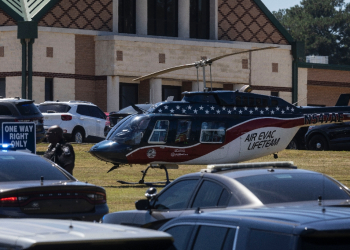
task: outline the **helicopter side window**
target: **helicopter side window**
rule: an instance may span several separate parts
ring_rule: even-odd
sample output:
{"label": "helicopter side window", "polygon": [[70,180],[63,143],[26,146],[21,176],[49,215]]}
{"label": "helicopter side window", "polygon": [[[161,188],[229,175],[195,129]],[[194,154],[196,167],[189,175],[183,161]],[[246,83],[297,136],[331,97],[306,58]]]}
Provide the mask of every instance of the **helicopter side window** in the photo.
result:
{"label": "helicopter side window", "polygon": [[155,143],[159,144],[159,143],[163,144],[167,141],[167,137],[169,128],[169,121],[167,120],[158,120],[156,123],[149,140],[148,142],[151,143]]}
{"label": "helicopter side window", "polygon": [[225,124],[221,122],[203,122],[202,125],[201,129],[201,133],[200,142],[203,143],[223,143],[225,139]]}
{"label": "helicopter side window", "polygon": [[190,136],[191,126],[191,121],[183,120],[179,120],[178,123],[177,132],[176,136],[175,143],[180,143],[187,144]]}
{"label": "helicopter side window", "polygon": [[267,107],[268,105],[268,99],[264,98],[262,98],[262,105],[263,107]]}
{"label": "helicopter side window", "polygon": [[271,106],[276,107],[278,106],[278,100],[272,99],[271,102]]}
{"label": "helicopter side window", "polygon": [[260,98],[256,98],[256,106],[258,107],[262,107],[262,102]]}

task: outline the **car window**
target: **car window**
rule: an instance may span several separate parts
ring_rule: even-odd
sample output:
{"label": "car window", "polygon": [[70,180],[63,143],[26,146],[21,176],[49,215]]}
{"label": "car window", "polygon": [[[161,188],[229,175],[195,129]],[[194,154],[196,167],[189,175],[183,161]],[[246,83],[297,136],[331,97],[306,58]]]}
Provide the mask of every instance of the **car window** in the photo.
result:
{"label": "car window", "polygon": [[29,154],[28,155],[4,154],[0,154],[0,182],[21,181],[27,181],[36,180],[39,182],[42,175],[44,178],[44,180],[68,180],[68,178],[56,167],[50,162],[42,157]]}
{"label": "car window", "polygon": [[39,110],[43,113],[47,113],[51,112],[58,113],[64,113],[68,112],[71,108],[69,105],[63,104],[43,104],[39,105]]}
{"label": "car window", "polygon": [[248,245],[247,250],[254,250],[258,249],[263,250],[281,250],[290,249],[290,242],[292,235],[278,233],[276,232],[270,232],[252,229],[249,235]]}
{"label": "car window", "polygon": [[163,144],[167,141],[167,137],[169,128],[169,121],[167,120],[158,120],[156,123],[149,140],[149,143],[159,143]]}
{"label": "car window", "polygon": [[307,201],[312,200],[316,201],[320,196],[324,199],[349,199],[350,197],[348,193],[336,183],[327,177],[321,174],[303,173],[278,173],[272,174],[252,176],[242,177],[235,179],[238,181],[250,190],[263,204],[287,202]]}
{"label": "car window", "polygon": [[[192,248],[194,250],[198,250],[207,249],[214,250],[233,249],[234,240],[235,232],[236,229],[224,227],[216,226],[210,226],[204,225],[199,227],[199,229]],[[258,249],[260,248],[255,248]]]}
{"label": "car window", "polygon": [[227,190],[225,188],[218,184],[214,182],[205,180],[201,185],[193,203],[192,207],[196,208],[199,207],[201,208],[208,207],[226,206],[228,202],[229,194]]}
{"label": "car window", "polygon": [[100,109],[94,106],[88,106],[89,112],[89,116],[95,117],[97,118],[104,119],[105,117],[105,115],[101,112],[103,111],[98,110]]}
{"label": "car window", "polygon": [[191,129],[191,121],[183,120],[179,120],[178,122],[176,138],[175,139],[175,143],[178,143],[187,144],[189,140]]}
{"label": "car window", "polygon": [[198,179],[192,179],[188,180],[185,180],[177,182],[172,185],[161,193],[160,194],[156,199],[153,205],[153,208],[158,210],[167,209],[182,209],[186,208],[189,200],[198,182]]}
{"label": "car window", "polygon": [[165,230],[165,232],[169,233],[174,239],[174,245],[176,248],[177,249],[186,249],[187,247],[188,242],[190,238],[194,228],[194,225],[178,225]]}
{"label": "car window", "polygon": [[223,143],[225,138],[225,124],[221,122],[203,122],[201,126],[201,131],[200,142],[203,143]]}
{"label": "car window", "polygon": [[4,105],[0,105],[0,116],[11,116],[12,114],[12,113],[8,107]]}
{"label": "car window", "polygon": [[40,112],[37,107],[36,107],[34,103],[22,102],[24,103],[20,103],[16,104],[16,106],[19,111],[21,115],[25,116],[36,115],[40,114]]}
{"label": "car window", "polygon": [[77,109],[77,113],[85,116],[91,116],[89,112],[89,109],[87,105],[78,105]]}

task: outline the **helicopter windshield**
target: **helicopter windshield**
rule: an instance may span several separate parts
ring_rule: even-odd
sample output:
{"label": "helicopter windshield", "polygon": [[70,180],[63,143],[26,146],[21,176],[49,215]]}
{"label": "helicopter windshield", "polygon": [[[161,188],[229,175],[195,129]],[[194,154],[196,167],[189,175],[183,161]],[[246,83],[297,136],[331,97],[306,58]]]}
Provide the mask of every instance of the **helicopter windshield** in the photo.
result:
{"label": "helicopter windshield", "polygon": [[142,138],[150,120],[149,116],[143,115],[137,115],[127,120],[129,121],[126,121],[118,127],[110,137],[110,139],[117,142],[117,143],[131,145],[136,145],[140,144]]}

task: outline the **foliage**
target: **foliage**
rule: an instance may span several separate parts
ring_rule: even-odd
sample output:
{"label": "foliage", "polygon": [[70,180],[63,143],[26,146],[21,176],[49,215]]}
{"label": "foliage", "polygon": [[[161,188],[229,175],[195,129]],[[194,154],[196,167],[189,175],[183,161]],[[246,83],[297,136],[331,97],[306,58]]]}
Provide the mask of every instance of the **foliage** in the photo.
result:
{"label": "foliage", "polygon": [[277,12],[272,12],[275,16],[296,41],[304,41],[306,55],[310,55],[329,56],[329,64],[350,64],[350,3],[345,4],[344,0],[302,0],[299,5],[294,6],[289,9],[282,9]]}

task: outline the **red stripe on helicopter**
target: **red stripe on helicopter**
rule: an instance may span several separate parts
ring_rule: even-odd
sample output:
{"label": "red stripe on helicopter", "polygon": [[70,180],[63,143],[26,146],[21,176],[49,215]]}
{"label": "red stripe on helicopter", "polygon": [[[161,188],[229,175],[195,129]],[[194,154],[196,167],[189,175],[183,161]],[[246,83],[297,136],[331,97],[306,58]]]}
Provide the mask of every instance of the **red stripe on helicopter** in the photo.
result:
{"label": "red stripe on helicopter", "polygon": [[183,162],[195,159],[218,149],[228,144],[234,140],[245,134],[257,129],[270,127],[287,129],[297,127],[304,125],[304,117],[297,118],[284,119],[278,118],[258,118],[247,121],[227,129],[224,143],[200,143],[187,147],[177,147],[162,145],[157,145],[140,148],[128,154],[127,159],[130,164],[142,164],[154,162]]}

